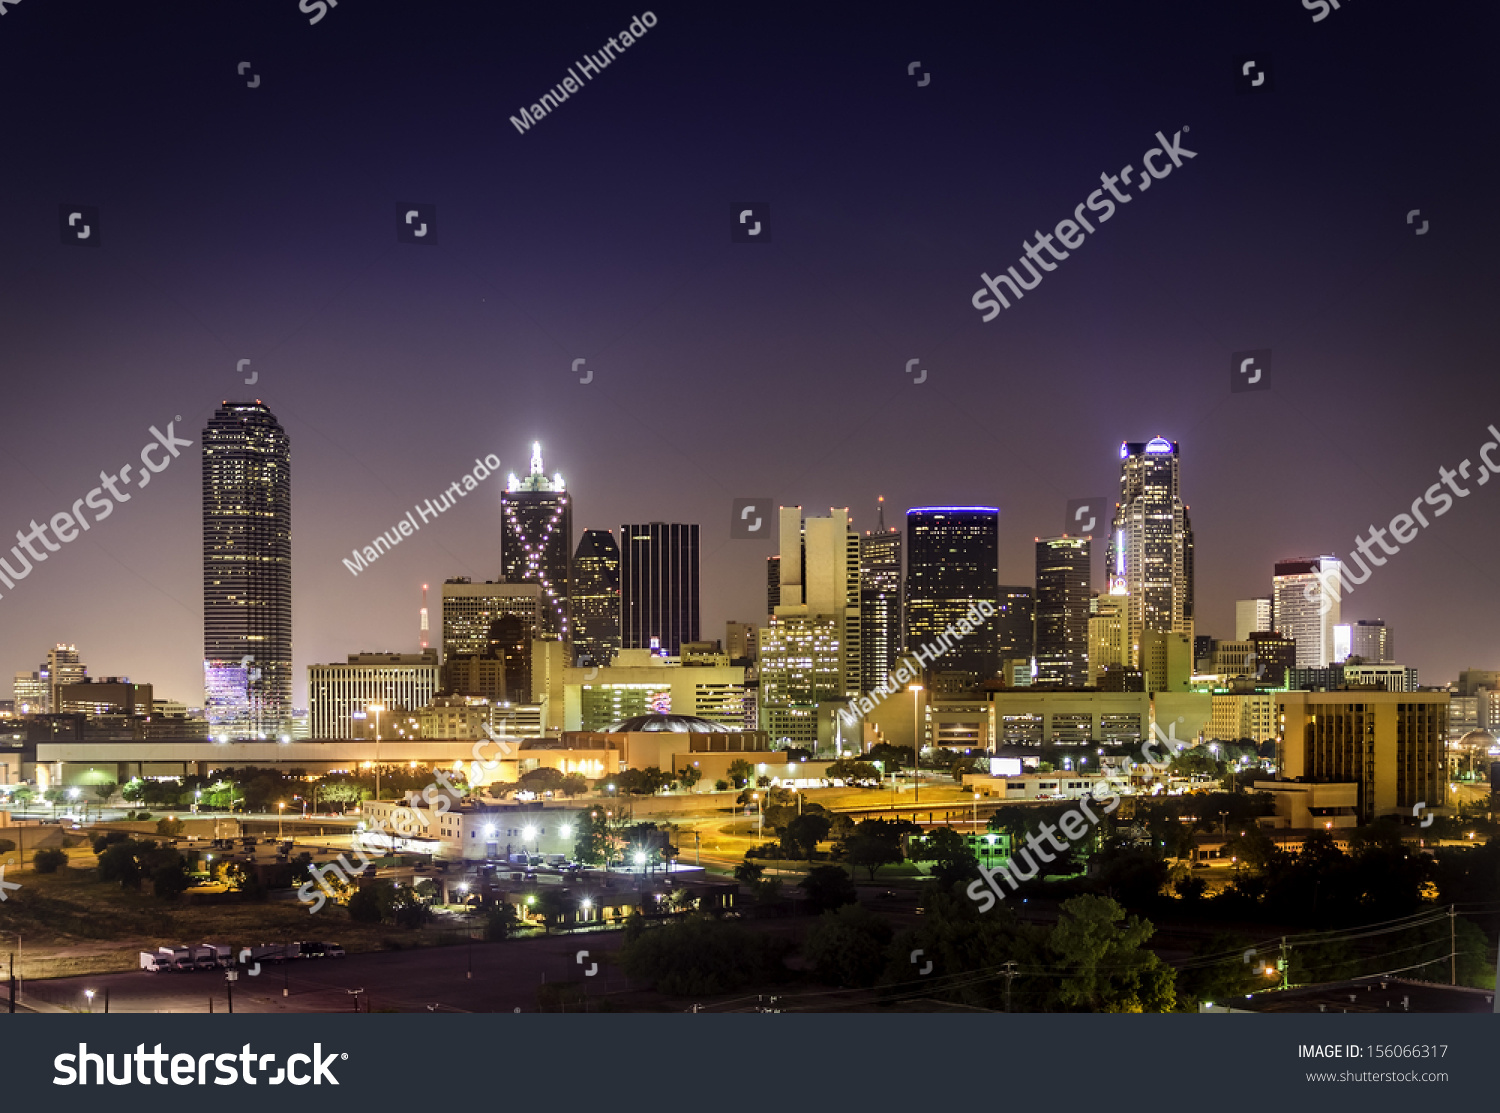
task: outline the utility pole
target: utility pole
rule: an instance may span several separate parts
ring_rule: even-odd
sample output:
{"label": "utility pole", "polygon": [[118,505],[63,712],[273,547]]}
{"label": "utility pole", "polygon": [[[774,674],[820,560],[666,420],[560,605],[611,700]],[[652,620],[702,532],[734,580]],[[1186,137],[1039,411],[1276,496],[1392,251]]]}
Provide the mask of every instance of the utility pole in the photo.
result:
{"label": "utility pole", "polygon": [[1450,930],[1450,985],[1456,986],[1456,905],[1450,904],[1449,910]]}
{"label": "utility pole", "polygon": [[1290,976],[1290,967],[1288,955],[1288,948],[1285,935],[1281,939],[1280,952],[1281,950],[1280,963],[1283,974],[1283,980],[1282,989],[1288,989],[1293,988]]}
{"label": "utility pole", "polygon": [[1005,975],[1006,982],[1005,1011],[1008,1014],[1011,1010],[1011,987],[1012,981],[1015,976],[1014,968],[1016,964],[1012,961],[1009,961],[1004,964],[1006,968]]}

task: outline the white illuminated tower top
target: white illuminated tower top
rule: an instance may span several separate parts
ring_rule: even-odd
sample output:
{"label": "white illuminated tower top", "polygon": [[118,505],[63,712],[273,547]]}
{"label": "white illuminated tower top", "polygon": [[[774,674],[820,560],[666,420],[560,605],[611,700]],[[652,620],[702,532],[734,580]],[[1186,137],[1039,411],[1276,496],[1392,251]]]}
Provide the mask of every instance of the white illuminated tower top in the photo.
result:
{"label": "white illuminated tower top", "polygon": [[557,472],[550,480],[544,473],[540,442],[534,442],[530,465],[530,473],[523,482],[513,472],[508,475],[507,490],[511,492],[563,492],[565,488],[563,477]]}

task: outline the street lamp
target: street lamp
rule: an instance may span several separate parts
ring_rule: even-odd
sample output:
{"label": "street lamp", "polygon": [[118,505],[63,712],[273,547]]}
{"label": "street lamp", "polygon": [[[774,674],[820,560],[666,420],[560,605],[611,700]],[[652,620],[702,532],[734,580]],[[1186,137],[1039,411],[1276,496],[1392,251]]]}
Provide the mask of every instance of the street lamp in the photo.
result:
{"label": "street lamp", "polygon": [[381,739],[380,722],[380,715],[385,709],[383,704],[376,703],[367,706],[367,711],[375,712],[376,720],[375,747],[374,755],[375,759],[375,800],[380,800],[380,761],[379,748]]}
{"label": "street lamp", "polygon": [[92,989],[87,989],[84,991],[88,1004],[89,1013],[92,1013],[92,1004],[96,991]]}
{"label": "street lamp", "polygon": [[536,841],[538,834],[537,828],[533,826],[528,826],[523,831],[523,847],[525,842],[529,841],[534,843],[537,855],[539,853],[539,842]]}
{"label": "street lamp", "polygon": [[284,817],[284,810],[287,804],[283,801],[278,803],[278,838],[282,838],[283,830],[282,826]]}

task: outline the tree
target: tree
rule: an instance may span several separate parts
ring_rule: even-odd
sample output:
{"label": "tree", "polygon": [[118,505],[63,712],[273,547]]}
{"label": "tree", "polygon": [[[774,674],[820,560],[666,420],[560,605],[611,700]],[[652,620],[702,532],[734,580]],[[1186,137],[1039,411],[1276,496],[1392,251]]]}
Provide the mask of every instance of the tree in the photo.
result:
{"label": "tree", "polygon": [[500,941],[509,938],[521,925],[514,905],[508,902],[500,902],[486,913],[483,934],[486,942]]}
{"label": "tree", "polygon": [[894,932],[888,921],[855,902],[824,913],[810,931],[803,947],[803,953],[819,979],[827,984],[844,987],[863,987],[875,984],[886,962],[886,953]]}
{"label": "tree", "polygon": [[581,863],[591,865],[608,865],[614,856],[615,842],[608,818],[603,809],[595,808],[579,816],[576,822],[577,835],[574,848],[574,858]]}
{"label": "tree", "polygon": [[846,784],[869,785],[878,785],[881,778],[880,771],[872,763],[846,758],[842,758],[829,763],[825,773],[826,779],[842,781]]}
{"label": "tree", "polygon": [[67,864],[68,856],[64,850],[52,848],[45,848],[36,851],[33,858],[33,866],[36,872],[46,874],[56,873],[59,868]]}
{"label": "tree", "polygon": [[141,872],[137,856],[138,843],[127,838],[109,847],[98,856],[96,870],[101,881],[114,881],[124,888],[139,888]]}
{"label": "tree", "polygon": [[817,812],[809,812],[791,818],[782,829],[780,841],[783,852],[789,857],[813,859],[817,844],[826,838],[831,828],[831,821],[821,810]]}
{"label": "tree", "polygon": [[588,792],[588,782],[583,776],[572,774],[565,777],[560,786],[560,790],[565,796],[572,797]]}
{"label": "tree", "polygon": [[95,784],[93,788],[94,793],[101,803],[107,803],[115,793],[118,787],[114,782]]}
{"label": "tree", "polygon": [[703,776],[701,770],[695,766],[688,765],[678,772],[677,779],[685,791],[693,791]]}
{"label": "tree", "polygon": [[560,791],[567,777],[561,770],[548,767],[542,767],[528,771],[519,777],[516,787],[521,790],[528,791],[541,795],[548,791],[555,792]]}
{"label": "tree", "polygon": [[161,836],[172,837],[180,835],[184,829],[184,824],[182,820],[170,816],[159,819],[156,824],[156,833]]}
{"label": "tree", "polygon": [[873,763],[878,763],[888,772],[910,766],[911,747],[896,746],[888,743],[877,743],[871,747],[865,756],[866,760]]}
{"label": "tree", "polygon": [[857,899],[856,889],[849,873],[837,865],[820,865],[812,868],[809,873],[797,886],[805,891],[810,911],[817,913],[827,912],[846,904],[854,903]]}
{"label": "tree", "polygon": [[1064,1011],[1107,1012],[1168,1012],[1175,1004],[1175,971],[1144,946],[1154,932],[1151,922],[1129,917],[1118,903],[1107,897],[1079,896],[1062,903],[1060,919],[1048,938],[1048,947],[1057,963],[1067,971],[1053,982],[1054,1001]]}
{"label": "tree", "polygon": [[753,888],[761,882],[764,872],[764,867],[760,864],[745,859],[734,868],[733,875],[736,880]]}
{"label": "tree", "polygon": [[978,860],[964,838],[951,828],[943,827],[929,831],[923,839],[911,841],[913,860],[934,862],[933,875],[946,888],[950,888],[955,884],[978,876]]}
{"label": "tree", "polygon": [[745,788],[754,772],[753,766],[747,761],[743,759],[737,759],[731,762],[726,771],[727,776],[735,788]]}
{"label": "tree", "polygon": [[697,913],[682,921],[632,933],[628,928],[619,953],[621,966],[630,978],[648,982],[659,992],[675,996],[696,997],[719,994],[746,986],[779,980],[784,974],[783,957],[792,944],[784,938],[753,932],[732,921],[720,921]]}
{"label": "tree", "polygon": [[886,865],[899,863],[905,860],[900,839],[904,833],[921,831],[916,825],[906,820],[866,820],[857,824],[853,832],[843,843],[844,856],[851,866],[867,870],[869,879],[873,881],[879,868]]}

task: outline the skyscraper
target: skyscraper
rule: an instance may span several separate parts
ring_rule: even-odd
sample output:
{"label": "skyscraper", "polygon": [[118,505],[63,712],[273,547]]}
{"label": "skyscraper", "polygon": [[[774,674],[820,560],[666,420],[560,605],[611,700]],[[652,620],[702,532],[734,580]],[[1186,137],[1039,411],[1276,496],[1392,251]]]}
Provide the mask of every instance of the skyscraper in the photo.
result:
{"label": "skyscraper", "polygon": [[[926,507],[907,510],[906,645],[913,648],[936,641],[938,635],[982,601],[995,607],[998,594],[998,509],[985,507]],[[998,673],[997,614],[957,643],[932,666],[934,671],[962,673],[970,686],[992,678]]]}
{"label": "skyscraper", "polygon": [[1350,636],[1349,655],[1357,657],[1370,664],[1384,664],[1394,662],[1393,634],[1382,619],[1369,620],[1358,620],[1349,626]]}
{"label": "skyscraper", "polygon": [[1340,561],[1330,555],[1317,558],[1299,558],[1277,562],[1275,568],[1273,597],[1276,630],[1297,643],[1297,666],[1303,668],[1322,668],[1335,662],[1334,628],[1339,624]]}
{"label": "skyscraper", "polygon": [[683,642],[698,641],[700,629],[700,565],[699,528],[697,524],[655,523],[621,526],[620,557],[620,620],[622,649],[646,649],[658,647],[668,656],[677,656]]}
{"label": "skyscraper", "polygon": [[865,533],[860,542],[860,597],[862,656],[860,688],[866,692],[872,691],[896,666],[902,650],[902,536],[899,528],[887,528],[883,520],[883,497],[880,501],[877,530]]}
{"label": "skyscraper", "polygon": [[501,552],[503,578],[510,583],[535,583],[543,588],[543,603],[539,623],[541,637],[571,640],[570,594],[572,545],[571,502],[560,473],[549,479],[544,473],[539,442],[534,444],[529,476],[524,481],[511,474],[501,500],[502,525]]}
{"label": "skyscraper", "polygon": [[1125,633],[1131,664],[1139,668],[1140,637],[1143,630],[1186,634],[1190,643],[1194,633],[1193,538],[1187,507],[1179,496],[1179,444],[1158,437],[1148,442],[1127,442],[1120,445],[1121,495],[1114,517],[1107,558],[1109,594],[1125,597]]}
{"label": "skyscraper", "polygon": [[998,612],[996,619],[997,656],[1003,661],[1013,659],[1032,659],[1035,651],[1035,587],[1023,585],[1001,585],[998,589]]}
{"label": "skyscraper", "polygon": [[1098,686],[1106,668],[1112,667],[1118,670],[1127,667],[1124,645],[1124,607],[1122,598],[1096,594],[1090,601],[1088,660],[1089,668],[1089,683]]}
{"label": "skyscraper", "polygon": [[818,740],[818,705],[841,701],[858,692],[861,680],[860,536],[849,528],[848,508],[833,508],[829,516],[802,518],[801,507],[779,508],[779,602],[769,623],[760,633],[760,723],[774,741],[816,747]]}
{"label": "skyscraper", "polygon": [[1036,685],[1080,687],[1089,683],[1090,539],[1064,536],[1036,541]]}
{"label": "skyscraper", "polygon": [[1272,601],[1268,596],[1245,600],[1238,600],[1236,604],[1235,641],[1247,641],[1251,632],[1262,631],[1270,631],[1274,629]]}
{"label": "skyscraper", "polygon": [[214,734],[225,739],[288,736],[291,728],[292,612],[290,454],[289,437],[263,402],[225,402],[214,414],[203,433],[203,516],[205,713]]}
{"label": "skyscraper", "polygon": [[573,644],[575,664],[582,666],[607,666],[621,647],[621,556],[619,547],[610,531],[594,529],[583,532],[573,559],[572,607],[574,628]]}

